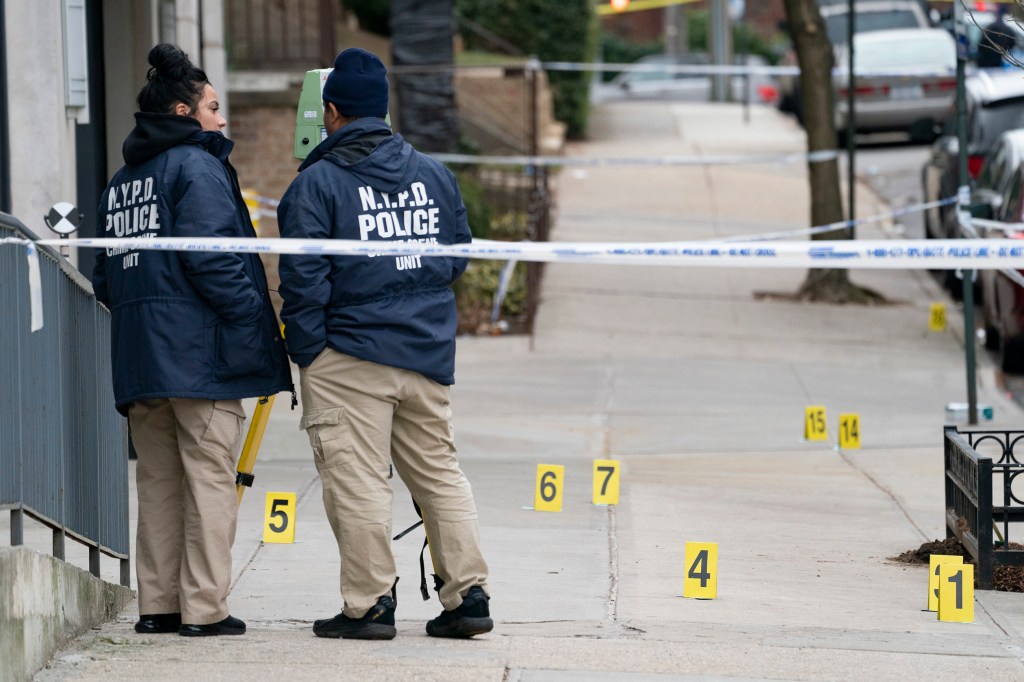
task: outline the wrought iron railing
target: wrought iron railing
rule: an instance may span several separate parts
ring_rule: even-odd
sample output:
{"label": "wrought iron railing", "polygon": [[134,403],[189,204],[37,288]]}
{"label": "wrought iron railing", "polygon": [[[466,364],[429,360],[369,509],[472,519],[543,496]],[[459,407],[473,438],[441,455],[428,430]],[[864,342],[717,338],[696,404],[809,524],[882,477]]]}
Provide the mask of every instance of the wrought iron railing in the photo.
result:
{"label": "wrought iron railing", "polygon": [[[111,377],[109,312],[95,300],[90,283],[56,251],[39,246],[43,328],[32,333],[28,268],[24,246],[0,244],[0,383],[5,389],[0,417],[0,510],[11,510],[11,545],[23,545],[25,516],[33,518],[52,529],[54,555],[63,560],[66,536],[89,547],[90,573],[100,576],[100,553],[120,559],[120,582],[129,585],[128,453],[126,421],[115,411]],[[37,239],[33,234],[12,216],[0,213],[0,238]]]}
{"label": "wrought iron railing", "polygon": [[247,70],[304,71],[315,68],[331,66],[338,48],[335,44],[335,6],[338,0],[226,0],[225,7],[228,65],[231,70]]}
{"label": "wrought iron railing", "polygon": [[[1024,431],[975,431],[959,432],[955,426],[946,426],[944,434],[945,501],[947,537],[956,537],[977,562],[977,581],[979,589],[992,589],[994,584],[994,567],[1004,565],[1024,565],[1024,550],[1011,548],[1011,522],[1024,520],[1024,497],[1014,492],[1013,484],[1024,471],[1024,465],[1015,449],[1024,439]],[[1002,504],[996,504],[996,493]]]}

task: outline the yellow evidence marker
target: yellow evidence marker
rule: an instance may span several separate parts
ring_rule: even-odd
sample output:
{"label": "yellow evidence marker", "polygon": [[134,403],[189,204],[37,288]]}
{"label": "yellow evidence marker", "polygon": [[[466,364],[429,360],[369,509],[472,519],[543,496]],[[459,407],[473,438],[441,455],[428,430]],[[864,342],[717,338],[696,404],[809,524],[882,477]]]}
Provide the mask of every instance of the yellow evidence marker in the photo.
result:
{"label": "yellow evidence marker", "polygon": [[839,414],[839,449],[860,449],[861,445],[860,441],[859,414],[853,413]]}
{"label": "yellow evidence marker", "polygon": [[945,330],[947,325],[947,318],[945,304],[940,302],[931,303],[930,309],[929,322],[929,332],[941,332]]}
{"label": "yellow evidence marker", "polygon": [[939,607],[939,598],[940,592],[939,587],[940,565],[944,563],[959,565],[963,565],[963,557],[958,555],[942,555],[932,554],[929,559],[929,569],[928,603],[927,610],[932,611],[937,611]]}
{"label": "yellow evidence marker", "polygon": [[620,478],[620,462],[616,460],[600,460],[593,460],[593,491],[592,500],[594,505],[615,505],[619,503]]}
{"label": "yellow evidence marker", "polygon": [[295,532],[295,521],[296,499],[295,493],[273,492],[268,492],[266,498],[266,508],[263,539],[263,543],[277,543],[288,544],[294,542]]}
{"label": "yellow evidence marker", "polygon": [[961,622],[970,623],[974,621],[974,565],[968,564],[940,563],[939,568],[939,594],[938,619],[942,621]]}
{"label": "yellow evidence marker", "polygon": [[805,410],[804,439],[808,441],[827,441],[827,436],[826,410],[824,406],[807,406]]}
{"label": "yellow evidence marker", "polygon": [[564,472],[564,466],[560,465],[538,464],[537,473],[534,509],[538,511],[561,512],[562,507]]}
{"label": "yellow evidence marker", "polygon": [[685,562],[686,572],[684,578],[683,598],[715,599],[717,595],[717,543],[686,542],[685,547]]}

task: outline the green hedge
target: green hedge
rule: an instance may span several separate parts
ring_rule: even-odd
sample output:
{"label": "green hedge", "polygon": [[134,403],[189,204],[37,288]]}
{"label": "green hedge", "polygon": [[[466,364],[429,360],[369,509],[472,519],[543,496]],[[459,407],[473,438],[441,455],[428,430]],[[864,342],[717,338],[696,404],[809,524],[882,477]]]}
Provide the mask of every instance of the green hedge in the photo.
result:
{"label": "green hedge", "polygon": [[[639,43],[623,39],[617,35],[603,30],[600,35],[600,42],[602,53],[602,62],[609,64],[629,64],[647,56],[664,53],[665,47],[663,40]],[[602,73],[602,80],[606,82],[611,80],[620,72],[606,71]]]}
{"label": "green hedge", "polygon": [[[524,54],[535,55],[543,61],[592,62],[597,40],[597,21],[591,0],[455,0],[456,12],[485,27],[518,47]],[[567,136],[578,139],[585,135],[589,105],[589,72],[551,72],[548,77],[554,92],[554,114],[557,119],[567,124]],[[365,30],[388,36],[390,0],[344,0],[344,6],[354,13]],[[491,45],[483,44],[475,33],[465,30],[462,35],[467,45],[493,49]]]}
{"label": "green hedge", "polygon": [[390,0],[343,0],[342,5],[355,14],[362,29],[369,32],[385,36],[390,36],[389,20],[390,16]]}
{"label": "green hedge", "polygon": [[[525,54],[535,55],[543,61],[561,61],[586,62],[592,61],[597,41],[597,23],[592,0],[494,0],[456,0],[456,8],[460,15],[470,19],[515,45]],[[585,135],[589,105],[588,93],[590,74],[586,72],[550,72],[548,77],[554,92],[555,117],[567,124],[567,135],[572,138],[581,138]],[[464,29],[463,37],[467,45],[489,49],[493,49],[472,32]]]}
{"label": "green hedge", "polygon": [[[738,54],[743,53],[761,55],[771,64],[777,63],[781,52],[779,45],[770,42],[757,33],[747,23],[739,22],[733,24],[733,53]],[[710,28],[710,12],[706,10],[694,10],[687,13],[688,29],[688,42],[690,50],[696,52],[708,52],[708,36]]]}

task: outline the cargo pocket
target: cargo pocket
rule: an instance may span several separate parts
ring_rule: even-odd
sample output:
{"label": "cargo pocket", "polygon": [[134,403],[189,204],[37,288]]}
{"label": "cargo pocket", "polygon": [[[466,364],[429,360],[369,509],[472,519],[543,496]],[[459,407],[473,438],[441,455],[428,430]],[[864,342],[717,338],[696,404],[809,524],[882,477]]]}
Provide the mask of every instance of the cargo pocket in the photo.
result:
{"label": "cargo pocket", "polygon": [[236,453],[241,442],[245,413],[240,400],[217,400],[212,403],[209,419],[201,440],[201,446],[215,452]]}
{"label": "cargo pocket", "polygon": [[343,464],[348,459],[347,454],[351,449],[351,441],[347,417],[344,406],[333,406],[310,411],[304,414],[300,422],[300,428],[306,430],[314,455],[315,463],[318,471]]}

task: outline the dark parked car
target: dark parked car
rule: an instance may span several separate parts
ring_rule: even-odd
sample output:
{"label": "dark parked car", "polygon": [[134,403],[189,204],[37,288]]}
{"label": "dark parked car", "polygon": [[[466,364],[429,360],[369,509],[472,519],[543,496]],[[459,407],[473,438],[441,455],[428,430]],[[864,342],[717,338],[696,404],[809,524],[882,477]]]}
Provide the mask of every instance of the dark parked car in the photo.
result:
{"label": "dark parked car", "polygon": [[[977,180],[984,159],[1001,133],[1024,126],[1024,78],[1019,72],[992,70],[984,70],[970,76],[965,83],[967,110],[968,171],[972,184]],[[931,202],[956,195],[959,182],[958,151],[959,147],[954,112],[950,112],[942,131],[932,146],[929,158],[921,170],[924,202]],[[925,233],[928,238],[958,238],[952,205],[927,210],[924,215]]]}
{"label": "dark parked car", "polygon": [[[985,333],[985,347],[998,352],[1000,367],[1007,373],[1024,373],[1024,273],[1016,270],[980,270],[979,275]],[[978,186],[972,194],[972,213],[1010,225],[1024,223],[1024,129],[1007,132],[1000,136],[985,160],[979,177]],[[1000,229],[981,226],[975,228],[978,237],[1024,239],[1024,233],[1015,229]]]}

